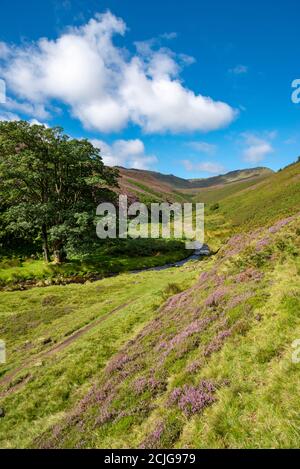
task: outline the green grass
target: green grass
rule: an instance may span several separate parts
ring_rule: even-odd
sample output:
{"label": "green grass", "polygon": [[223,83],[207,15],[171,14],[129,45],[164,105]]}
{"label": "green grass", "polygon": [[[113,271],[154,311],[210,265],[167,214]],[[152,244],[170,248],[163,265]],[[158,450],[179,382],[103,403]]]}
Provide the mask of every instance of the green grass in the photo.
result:
{"label": "green grass", "polygon": [[[210,245],[220,250],[215,256],[168,270],[135,274],[126,273],[83,285],[52,286],[24,291],[6,291],[0,293],[0,338],[6,342],[7,363],[0,366],[1,407],[6,413],[0,420],[0,446],[6,448],[25,447],[74,447],[135,448],[143,445],[149,448],[281,448],[300,447],[299,392],[300,364],[292,362],[293,342],[300,337],[300,222],[299,215],[281,226],[277,225],[270,231],[268,226],[299,211],[299,163],[257,184],[220,199],[220,208],[213,211],[207,210],[206,235]],[[105,256],[119,268],[124,258],[125,268],[144,261],[140,256],[146,252],[147,263],[162,261],[163,256],[178,256],[180,249],[170,242],[169,246],[124,245],[113,244],[91,261],[106,271]],[[189,407],[170,399],[173,391],[186,392],[186,386],[198,389],[203,380],[214,386],[206,406],[188,415]],[[43,275],[44,265],[37,261],[26,261],[20,267],[19,260],[4,260],[0,275],[16,275],[16,269],[25,269],[25,275]],[[85,259],[62,267],[91,273],[90,259]],[[233,239],[225,242],[234,233]]]}
{"label": "green grass", "polygon": [[[104,280],[87,285],[73,285],[43,289],[34,289],[23,292],[9,292],[1,293],[1,323],[0,336],[6,342],[8,363],[0,368],[2,377],[21,367],[19,371],[10,384],[9,389],[20,382],[29,375],[30,379],[26,385],[2,400],[1,404],[6,412],[5,418],[0,420],[1,447],[29,446],[40,433],[62,417],[88,390],[94,377],[101,371],[111,356],[142,328],[155,314],[156,309],[165,299],[168,294],[170,278],[175,282],[179,278],[183,289],[196,277],[193,268],[183,269],[178,270],[155,272],[146,272],[142,274],[124,274],[118,277]],[[52,357],[39,359],[39,355],[63,340],[75,331],[113,310],[119,305],[127,305],[64,350]],[[32,360],[31,364],[21,366],[28,361]]]}
{"label": "green grass", "polygon": [[260,180],[264,180],[267,176],[263,176],[247,181],[229,183],[225,185],[220,187],[208,188],[200,190],[192,199],[196,202],[202,202],[206,204],[211,205],[219,202],[224,199],[241,191],[242,190],[257,184]]}
{"label": "green grass", "polygon": [[141,183],[133,179],[129,178],[125,179],[131,184],[136,187],[141,189],[147,193],[151,196],[153,196],[159,201],[163,201],[165,198],[163,193],[155,191],[147,186],[147,185]]}
{"label": "green grass", "polygon": [[103,277],[119,273],[135,270],[154,267],[175,262],[184,258],[188,255],[183,242],[169,240],[156,240],[141,239],[137,240],[129,240],[107,243],[100,249],[96,250],[94,254],[87,257],[81,260],[77,259],[73,259],[61,265],[47,264],[42,260],[11,258],[3,259],[0,263],[0,285],[2,288],[18,286],[19,283],[26,282],[43,282],[47,285],[58,283],[62,283],[67,279],[77,281],[97,277]]}
{"label": "green grass", "polygon": [[239,230],[247,230],[266,225],[271,223],[276,220],[295,213],[300,210],[300,162],[288,167],[282,171],[277,173],[257,184],[224,199],[220,204],[220,211],[227,221],[235,228]]}
{"label": "green grass", "polygon": [[202,418],[197,416],[187,424],[177,447],[188,447],[251,448],[298,448],[300,440],[300,421],[297,406],[300,397],[299,386],[299,364],[292,363],[293,341],[300,337],[300,303],[299,270],[295,269],[295,264],[288,262],[276,268],[272,277],[274,283],[269,292],[269,299],[260,310],[262,320],[254,324],[242,342],[237,338],[227,343],[222,352],[215,356],[202,372],[202,376],[219,380],[229,379],[231,384],[219,392],[217,403],[206,411]]}
{"label": "green grass", "polygon": [[[254,236],[246,236],[223,249],[216,258],[187,264],[182,268],[136,274],[126,274],[85,285],[58,286],[21,292],[6,292],[1,294],[1,336],[7,343],[8,363],[1,367],[1,378],[19,370],[0,390],[8,393],[0,402],[7,415],[0,421],[1,447],[59,446],[64,447],[138,447],[144,441],[147,447],[290,447],[299,445],[298,392],[299,365],[291,363],[292,342],[300,336],[300,295],[299,282],[300,266],[299,221],[295,221],[274,234],[262,230]],[[214,404],[189,418],[175,405],[168,404],[170,393],[176,387],[195,385],[205,378],[217,384]],[[87,324],[91,324],[123,304],[123,306],[65,348],[48,357],[45,352]],[[158,388],[147,387],[140,393],[136,394],[134,382],[143,377],[156,379]],[[194,321],[212,318],[200,333],[183,334]],[[230,333],[209,355],[205,355],[221,331]],[[216,289],[216,281],[224,292],[218,303],[207,302]],[[256,280],[236,281],[237,274],[255,271]],[[158,440],[153,443],[151,433],[162,422],[163,430]],[[256,243],[270,235],[270,243],[257,253]],[[121,368],[115,368],[116,356],[128,356]],[[108,400],[101,401],[105,386],[109,386]],[[206,281],[198,280],[201,272],[207,272]],[[189,365],[199,362],[195,370],[189,372]],[[161,343],[166,343],[166,348],[159,349]],[[228,254],[233,247],[236,254]],[[164,350],[170,350],[165,357]]]}
{"label": "green grass", "polygon": [[[254,183],[250,181],[242,183],[235,183],[228,186],[228,188],[216,189],[215,195],[208,191],[205,193],[208,198],[205,208],[205,230],[206,242],[211,246],[212,250],[216,250],[220,248],[232,234],[240,232],[246,232],[263,226],[267,226],[278,220],[300,212],[300,162],[289,166],[283,170],[266,178],[259,182]],[[209,210],[216,201],[220,207],[216,210]],[[234,189],[233,194],[229,193]]]}

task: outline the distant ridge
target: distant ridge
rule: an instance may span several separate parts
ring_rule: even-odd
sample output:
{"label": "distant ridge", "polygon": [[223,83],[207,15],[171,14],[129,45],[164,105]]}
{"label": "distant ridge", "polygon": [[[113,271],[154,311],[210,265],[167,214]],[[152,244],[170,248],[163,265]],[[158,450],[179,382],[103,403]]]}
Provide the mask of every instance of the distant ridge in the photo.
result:
{"label": "distant ridge", "polygon": [[209,187],[216,185],[229,183],[237,181],[240,181],[251,178],[265,176],[269,176],[275,172],[267,167],[260,167],[245,169],[231,171],[221,175],[205,178],[193,178],[187,179],[181,178],[172,174],[165,174],[158,172],[133,168],[129,169],[121,167],[116,168],[125,176],[132,177],[136,176],[146,180],[149,177],[154,178],[168,184],[172,187],[178,189],[187,189]]}
{"label": "distant ridge", "polygon": [[234,182],[240,182],[245,180],[263,176],[268,176],[273,175],[274,171],[268,168],[264,167],[256,167],[256,168],[237,170],[231,171],[223,175],[213,177],[198,179],[189,179],[189,182],[195,187],[208,187],[221,184],[226,184]]}
{"label": "distant ridge", "polygon": [[223,187],[233,186],[233,190],[237,183],[247,186],[271,176],[275,173],[271,169],[264,167],[260,167],[231,171],[225,174],[201,179],[186,179],[178,177],[172,174],[164,174],[153,171],[138,169],[129,169],[121,167],[117,167],[120,174],[119,183],[121,192],[126,193],[142,201],[159,201],[163,200],[172,201],[181,201],[186,200],[206,190],[213,190],[213,188],[219,189]]}

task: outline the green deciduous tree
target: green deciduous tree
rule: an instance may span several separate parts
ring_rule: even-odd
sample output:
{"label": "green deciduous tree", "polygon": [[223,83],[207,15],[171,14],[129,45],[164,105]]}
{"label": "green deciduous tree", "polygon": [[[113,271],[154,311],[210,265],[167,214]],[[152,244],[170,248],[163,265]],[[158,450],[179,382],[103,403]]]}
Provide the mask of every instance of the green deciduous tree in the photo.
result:
{"label": "green deciduous tree", "polygon": [[72,139],[65,135],[61,128],[47,128],[41,125],[32,125],[24,121],[17,122],[0,122],[0,200],[1,218],[0,225],[3,232],[26,239],[34,239],[38,238],[42,240],[44,257],[49,262],[51,252],[56,262],[62,262],[67,249],[87,242],[95,235],[94,220],[97,205],[101,202],[112,199],[114,194],[110,189],[117,185],[117,171],[104,166],[100,153],[89,141]]}

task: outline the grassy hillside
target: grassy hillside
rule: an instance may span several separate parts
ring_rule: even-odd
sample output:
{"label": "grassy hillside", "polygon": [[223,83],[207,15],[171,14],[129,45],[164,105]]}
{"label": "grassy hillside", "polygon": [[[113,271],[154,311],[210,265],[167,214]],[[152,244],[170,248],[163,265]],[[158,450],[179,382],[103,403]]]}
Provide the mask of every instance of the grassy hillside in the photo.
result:
{"label": "grassy hillside", "polygon": [[260,181],[267,178],[263,175],[257,177],[251,178],[248,180],[244,180],[241,182],[237,181],[237,182],[234,181],[230,183],[223,185],[209,187],[201,189],[194,195],[193,200],[195,202],[202,202],[206,204],[213,204],[218,203],[225,198],[240,192],[242,190],[257,184]]}
{"label": "grassy hillside", "polygon": [[251,185],[272,175],[274,173],[267,168],[257,168],[234,171],[228,173],[224,175],[202,179],[185,179],[150,171],[132,169],[118,168],[120,173],[119,184],[122,193],[126,193],[142,201],[148,202],[151,199],[156,202],[167,201],[177,201],[179,202],[190,201],[192,196],[196,196],[195,199],[207,202],[215,200],[215,192],[221,191],[219,195],[231,194],[243,188]]}
{"label": "grassy hillside", "polygon": [[224,175],[217,176],[204,179],[190,179],[189,181],[191,188],[203,188],[234,183],[251,180],[259,178],[264,178],[272,175],[273,171],[268,168],[260,167],[247,169],[232,171]]}
{"label": "grassy hillside", "polygon": [[261,226],[265,224],[300,210],[300,162],[290,166],[253,186],[247,188],[224,199],[221,203],[221,211],[225,218],[229,220],[234,227],[241,227],[245,229]]}
{"label": "grassy hillside", "polygon": [[[54,423],[59,421],[82,399],[92,386],[93,381],[104,369],[109,359],[155,317],[156,311],[167,297],[178,291],[174,285],[178,281],[182,289],[187,288],[197,275],[193,268],[169,271],[147,272],[140,274],[124,274],[117,277],[84,285],[54,286],[46,288],[37,288],[22,292],[2,292],[0,297],[1,307],[0,335],[6,342],[8,360],[6,365],[0,365],[0,388],[1,406],[5,411],[5,417],[0,420],[0,447],[33,446],[36,438]],[[76,336],[78,332],[83,335]]]}
{"label": "grassy hillside", "polygon": [[1,447],[148,447],[290,447],[299,445],[298,393],[299,365],[291,361],[293,341],[300,337],[299,243],[300,223],[298,217],[284,220],[274,226],[232,238],[216,257],[176,269],[132,275],[127,274],[87,285],[59,287],[1,294],[1,335],[7,343],[8,363],[1,367],[1,406],[5,411],[5,417],[0,420]]}
{"label": "grassy hillside", "polygon": [[269,177],[259,181],[236,183],[223,188],[212,190],[203,197],[202,192],[193,199],[206,203],[205,233],[206,241],[214,250],[219,249],[229,236],[236,232],[247,231],[272,223],[279,219],[296,213],[300,211],[300,163],[296,163]]}
{"label": "grassy hillside", "polygon": [[220,249],[214,256],[162,271],[150,271],[137,274],[125,273],[118,276],[80,285],[51,286],[23,291],[0,292],[0,338],[6,342],[7,363],[0,366],[0,407],[5,414],[0,420],[0,447],[16,447],[196,448],[300,447],[300,424],[298,414],[300,364],[291,358],[297,356],[293,343],[300,338],[300,225],[299,164],[295,164],[249,187],[238,181],[235,193],[219,193],[219,208],[207,208],[206,237]]}

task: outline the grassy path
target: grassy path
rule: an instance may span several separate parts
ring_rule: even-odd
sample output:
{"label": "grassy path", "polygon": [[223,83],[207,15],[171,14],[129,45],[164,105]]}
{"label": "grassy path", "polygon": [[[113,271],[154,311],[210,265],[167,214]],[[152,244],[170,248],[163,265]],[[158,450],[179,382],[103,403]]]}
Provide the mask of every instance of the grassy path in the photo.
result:
{"label": "grassy path", "polygon": [[[28,367],[33,366],[37,362],[42,359],[53,355],[59,352],[77,340],[85,334],[100,324],[114,314],[135,301],[133,300],[123,304],[122,304],[103,316],[75,332],[71,336],[47,350],[39,354],[32,359],[29,359],[20,366],[15,369],[10,373],[6,374],[0,381],[0,386],[10,383],[13,378],[21,371]],[[0,397],[5,397],[9,392],[9,394],[14,390],[19,389],[20,385],[16,385],[15,387],[1,394],[0,392]],[[29,381],[25,378],[22,384],[27,384],[25,383]]]}
{"label": "grassy path", "polygon": [[3,292],[0,298],[0,336],[6,341],[7,355],[7,363],[0,366],[0,407],[5,410],[5,418],[0,419],[0,447],[28,447],[36,437],[54,423],[60,420],[90,388],[93,382],[105,367],[109,359],[126,343],[136,336],[145,325],[155,317],[156,311],[165,300],[179,288],[186,289],[194,282],[197,275],[196,263],[190,263],[182,267],[156,272],[151,271],[138,274],[123,274],[119,276],[84,285],[52,286],[45,289],[35,288],[27,291]]}

